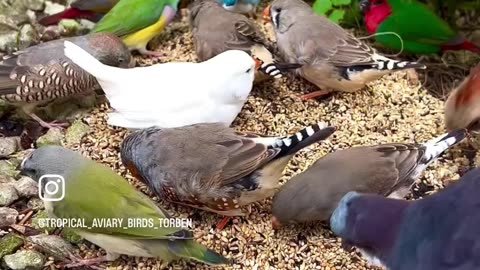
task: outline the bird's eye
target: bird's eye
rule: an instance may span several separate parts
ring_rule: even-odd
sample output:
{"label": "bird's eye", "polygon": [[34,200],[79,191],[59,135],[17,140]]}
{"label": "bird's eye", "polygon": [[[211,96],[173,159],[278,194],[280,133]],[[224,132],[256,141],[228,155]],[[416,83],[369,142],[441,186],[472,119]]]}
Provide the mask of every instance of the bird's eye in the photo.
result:
{"label": "bird's eye", "polygon": [[120,63],[124,63],[125,61],[125,59],[120,57],[119,59],[118,57],[118,62]]}
{"label": "bird's eye", "polygon": [[275,12],[280,13],[282,9],[280,7],[276,7],[278,8],[275,8]]}
{"label": "bird's eye", "polygon": [[248,68],[250,69],[247,69],[246,73],[250,73],[252,69],[253,68]]}

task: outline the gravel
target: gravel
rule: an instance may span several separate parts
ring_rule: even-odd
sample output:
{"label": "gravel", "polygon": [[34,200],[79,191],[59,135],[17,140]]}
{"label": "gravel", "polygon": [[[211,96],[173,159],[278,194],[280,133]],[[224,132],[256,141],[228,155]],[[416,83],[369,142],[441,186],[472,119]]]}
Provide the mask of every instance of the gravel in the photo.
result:
{"label": "gravel", "polygon": [[[418,82],[413,84],[407,80],[406,72],[397,72],[370,84],[366,89],[353,93],[335,93],[326,99],[302,101],[300,95],[313,91],[315,87],[304,80],[288,76],[279,80],[265,82],[255,86],[249,99],[234,124],[235,129],[269,135],[284,135],[294,133],[306,125],[324,121],[339,128],[335,134],[320,145],[316,145],[303,150],[292,159],[281,182],[304,170],[316,160],[329,152],[354,146],[394,142],[424,142],[445,132],[443,120],[443,101],[431,96]],[[162,202],[158,202],[176,217],[193,217],[195,238],[209,247],[232,259],[234,263],[224,269],[378,269],[367,265],[357,252],[343,250],[340,246],[340,240],[321,224],[300,225],[273,232],[271,225],[270,199],[253,204],[246,217],[238,217],[219,234],[212,230],[222,217],[214,214]],[[119,147],[128,130],[106,126],[106,114],[111,110],[105,104],[94,109],[91,114],[83,119],[92,129],[84,138],[79,147],[74,147],[85,155],[111,167],[127,178],[137,188],[158,201],[148,189],[129,175],[119,160]],[[459,168],[468,166],[468,161],[461,150],[467,145],[463,144],[449,152],[428,168],[414,192],[414,198],[442,189],[446,180],[459,178]],[[184,21],[172,24],[154,43],[156,50],[169,52],[168,56],[157,60],[138,58],[141,66],[158,62],[181,61],[196,61],[189,28]],[[154,259],[124,258],[117,269],[159,269],[161,263]],[[169,265],[168,269],[208,269],[209,267],[199,263],[182,261]],[[82,246],[82,252],[88,256],[98,256],[99,250],[90,246]]]}
{"label": "gravel", "polygon": [[[424,142],[445,132],[443,117],[443,101],[431,95],[419,82],[408,81],[407,72],[397,72],[370,84],[364,89],[355,93],[334,93],[325,99],[302,101],[300,95],[314,91],[316,87],[302,79],[290,76],[274,81],[267,81],[255,86],[246,104],[234,124],[235,129],[273,136],[292,134],[307,125],[323,121],[338,128],[335,134],[321,144],[304,149],[292,159],[285,172],[282,183],[304,170],[319,158],[330,152],[355,146],[394,142]],[[82,121],[90,127],[85,136],[79,136],[67,146],[114,169],[134,186],[151,197],[175,217],[193,218],[195,239],[233,260],[233,264],[223,269],[359,269],[377,269],[368,265],[355,250],[347,251],[341,248],[341,241],[322,224],[310,224],[285,227],[275,232],[271,226],[270,199],[251,205],[245,217],[237,217],[218,234],[213,230],[222,217],[218,215],[160,201],[142,184],[132,177],[121,163],[118,150],[129,130],[108,126],[106,122],[107,113],[111,111],[106,103],[94,108]],[[440,160],[430,165],[417,185],[413,189],[411,197],[418,198],[437,191],[450,181],[455,181],[471,164],[464,154],[468,144],[463,143],[445,154]],[[160,62],[181,61],[197,61],[188,24],[184,21],[172,23],[151,45],[155,49],[169,54],[161,59],[150,59],[138,57],[137,62],[142,66]],[[136,258],[123,256],[119,261],[104,264],[112,269],[161,269],[162,262],[151,258]],[[78,245],[80,253],[85,259],[103,255],[104,251],[85,241]],[[65,139],[60,129],[51,131],[38,141],[36,145],[59,144]],[[169,265],[167,269],[210,269],[206,265],[190,261],[180,261]],[[269,37],[273,39],[271,28],[262,25],[259,18],[259,27],[267,32]],[[480,160],[477,156],[474,161],[477,165]],[[164,89],[161,91],[175,91],[175,89]]]}

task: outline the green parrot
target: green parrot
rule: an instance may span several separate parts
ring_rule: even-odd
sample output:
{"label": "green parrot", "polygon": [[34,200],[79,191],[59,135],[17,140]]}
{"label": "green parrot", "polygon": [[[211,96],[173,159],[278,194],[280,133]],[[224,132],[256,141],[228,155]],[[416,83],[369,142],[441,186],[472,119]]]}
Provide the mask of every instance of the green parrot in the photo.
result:
{"label": "green parrot", "polygon": [[[167,213],[146,196],[135,189],[123,178],[108,168],[84,157],[80,154],[59,146],[45,146],[34,151],[22,161],[20,167],[22,174],[26,174],[39,182],[39,187],[43,192],[44,196],[45,208],[50,218],[74,220],[78,221],[73,229],[82,237],[106,250],[107,256],[73,262],[65,267],[73,267],[90,265],[104,261],[112,261],[116,259],[122,254],[133,256],[150,257],[158,257],[167,263],[175,259],[184,258],[196,260],[205,263],[215,265],[228,263],[227,259],[192,240],[192,232],[178,227],[168,227],[164,225],[165,219],[171,218]],[[135,226],[128,226],[130,220],[150,221],[149,225]],[[119,225],[99,226],[101,221],[105,222],[120,219],[124,221]],[[63,180],[57,177],[45,175],[62,175]]]}
{"label": "green parrot", "polygon": [[164,55],[159,52],[151,51],[146,48],[149,41],[156,36],[172,21],[176,14],[180,0],[120,0],[98,23],[91,32],[109,32],[121,37],[130,50],[138,50],[142,55],[161,56]]}
{"label": "green parrot", "polygon": [[[395,32],[403,39],[403,51],[418,54],[430,54],[437,53],[449,50],[466,50],[480,54],[480,47],[467,40],[456,32],[441,18],[437,15],[427,6],[415,0],[361,0],[359,4],[364,16],[367,30],[371,34],[378,34],[388,32]],[[400,40],[396,35],[390,34],[375,35],[375,38],[378,42],[386,47],[398,50],[402,49],[402,44]]]}

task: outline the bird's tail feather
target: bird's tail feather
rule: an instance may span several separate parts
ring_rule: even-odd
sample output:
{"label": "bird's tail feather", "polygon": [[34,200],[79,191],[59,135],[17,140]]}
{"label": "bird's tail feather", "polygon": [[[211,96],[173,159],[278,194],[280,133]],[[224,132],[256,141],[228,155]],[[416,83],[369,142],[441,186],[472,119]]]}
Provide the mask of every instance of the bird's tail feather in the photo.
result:
{"label": "bird's tail feather", "polygon": [[168,244],[169,250],[175,254],[175,255],[183,258],[187,258],[202,262],[211,265],[219,265],[228,264],[231,262],[225,258],[221,255],[214,251],[209,249],[193,240],[186,240],[184,241],[178,240],[174,241],[170,241]]}
{"label": "bird's tail feather", "polygon": [[94,12],[86,10],[81,10],[74,8],[70,8],[66,10],[49,16],[44,17],[38,21],[40,25],[46,26],[56,24],[63,19],[70,19],[83,18],[88,19],[94,21],[98,21],[98,19],[102,17],[100,17]]}
{"label": "bird's tail feather", "polygon": [[415,62],[403,61],[394,60],[377,54],[375,54],[372,58],[375,60],[376,64],[376,68],[380,70],[399,70],[412,68],[419,69],[426,69],[426,66],[423,64]]}
{"label": "bird's tail feather", "polygon": [[275,157],[278,158],[293,154],[306,147],[314,143],[318,142],[327,138],[336,131],[336,127],[328,126],[324,123],[317,123],[301,130],[293,135],[281,138],[278,138],[268,147],[273,148],[280,148],[280,153]]}
{"label": "bird's tail feather", "polygon": [[261,71],[267,75],[276,78],[280,78],[282,77],[282,73],[284,73],[288,71],[300,68],[303,65],[299,64],[281,63],[277,63],[271,62],[273,63],[263,63],[260,68],[260,72]]}
{"label": "bird's tail feather", "polygon": [[444,134],[429,141],[425,143],[426,149],[424,155],[424,164],[428,164],[434,160],[439,156],[445,151],[460,142],[467,137],[468,133],[467,129],[457,129],[445,134]]}
{"label": "bird's tail feather", "polygon": [[93,76],[100,80],[109,80],[109,74],[112,74],[109,69],[116,69],[116,68],[105,65],[98,60],[93,56],[83,49],[75,44],[69,41],[64,41],[64,50],[65,56],[69,58],[70,60]]}

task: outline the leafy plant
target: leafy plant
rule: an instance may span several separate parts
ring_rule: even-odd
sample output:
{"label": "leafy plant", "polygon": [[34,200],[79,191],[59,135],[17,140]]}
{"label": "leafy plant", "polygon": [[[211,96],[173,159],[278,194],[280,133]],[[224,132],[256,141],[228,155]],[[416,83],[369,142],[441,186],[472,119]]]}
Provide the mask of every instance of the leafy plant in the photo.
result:
{"label": "leafy plant", "polygon": [[358,26],[358,23],[361,18],[360,11],[358,5],[358,0],[316,0],[313,5],[314,12],[320,15],[324,15],[332,21],[336,23],[342,24],[344,26]]}

